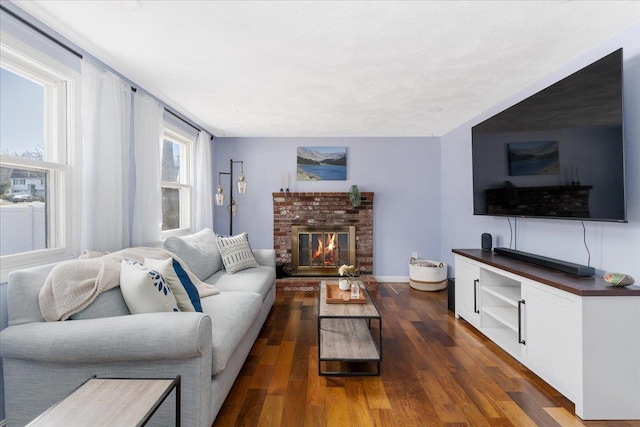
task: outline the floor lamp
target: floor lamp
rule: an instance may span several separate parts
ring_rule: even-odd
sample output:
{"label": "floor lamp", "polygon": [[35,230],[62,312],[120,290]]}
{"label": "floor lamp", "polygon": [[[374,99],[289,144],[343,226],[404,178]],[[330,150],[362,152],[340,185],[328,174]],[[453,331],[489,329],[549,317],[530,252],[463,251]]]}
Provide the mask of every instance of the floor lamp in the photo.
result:
{"label": "floor lamp", "polygon": [[228,206],[229,218],[229,236],[233,235],[233,218],[237,212],[237,208],[235,200],[233,197],[233,165],[236,163],[240,163],[241,167],[241,172],[238,180],[236,183],[239,194],[244,194],[246,190],[246,183],[243,171],[243,161],[235,161],[230,158],[230,167],[229,172],[219,172],[218,177],[218,185],[216,189],[216,205],[220,206],[224,204],[225,196],[220,181],[220,175],[229,175],[230,179],[229,186],[229,202]]}

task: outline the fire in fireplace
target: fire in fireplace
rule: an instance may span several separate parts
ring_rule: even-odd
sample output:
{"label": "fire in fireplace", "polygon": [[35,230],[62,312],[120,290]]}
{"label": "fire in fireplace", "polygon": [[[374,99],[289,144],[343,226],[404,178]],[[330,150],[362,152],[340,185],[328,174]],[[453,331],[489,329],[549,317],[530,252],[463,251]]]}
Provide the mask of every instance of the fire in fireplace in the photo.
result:
{"label": "fire in fireplace", "polygon": [[324,276],[337,275],[337,270],[341,264],[355,264],[355,226],[334,226],[324,227],[292,226],[292,274],[297,275]]}

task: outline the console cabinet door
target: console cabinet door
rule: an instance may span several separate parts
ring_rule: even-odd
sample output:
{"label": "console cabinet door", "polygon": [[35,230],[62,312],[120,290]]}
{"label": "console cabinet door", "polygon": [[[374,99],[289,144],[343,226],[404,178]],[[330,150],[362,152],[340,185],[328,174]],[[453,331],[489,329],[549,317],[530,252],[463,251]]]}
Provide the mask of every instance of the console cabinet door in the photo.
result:
{"label": "console cabinet door", "polygon": [[574,402],[581,387],[580,374],[582,361],[581,342],[581,307],[579,297],[560,290],[555,289],[532,282],[524,281],[521,290],[523,303],[522,310],[523,333],[522,338],[525,342],[523,346],[523,363]]}
{"label": "console cabinet door", "polygon": [[480,267],[464,260],[463,258],[456,256],[455,261],[455,272],[456,276],[455,287],[455,307],[456,317],[462,317],[477,328],[480,328]]}

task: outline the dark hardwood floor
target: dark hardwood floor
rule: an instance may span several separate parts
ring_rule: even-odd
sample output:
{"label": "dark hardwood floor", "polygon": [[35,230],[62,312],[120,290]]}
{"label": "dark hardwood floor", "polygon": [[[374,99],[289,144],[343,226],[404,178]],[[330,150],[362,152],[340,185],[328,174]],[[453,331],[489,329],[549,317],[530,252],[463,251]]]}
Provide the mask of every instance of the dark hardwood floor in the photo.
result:
{"label": "dark hardwood floor", "polygon": [[404,283],[380,283],[374,298],[383,318],[383,353],[381,377],[318,377],[316,321],[317,291],[278,291],[275,305],[265,325],[215,422],[214,426],[465,426],[545,426],[640,427],[639,421],[612,421],[584,422],[574,415],[572,403],[462,320],[457,320],[447,309],[446,291],[434,292],[418,292]]}

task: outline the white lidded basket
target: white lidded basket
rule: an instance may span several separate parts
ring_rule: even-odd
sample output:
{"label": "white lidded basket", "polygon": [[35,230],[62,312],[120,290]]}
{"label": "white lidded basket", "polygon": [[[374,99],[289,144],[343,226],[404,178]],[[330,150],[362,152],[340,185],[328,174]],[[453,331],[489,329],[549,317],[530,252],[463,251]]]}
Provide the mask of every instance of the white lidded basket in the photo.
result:
{"label": "white lidded basket", "polygon": [[436,291],[444,289],[447,287],[447,264],[437,261],[413,259],[413,257],[409,264],[409,268],[410,286],[415,289],[423,291]]}

